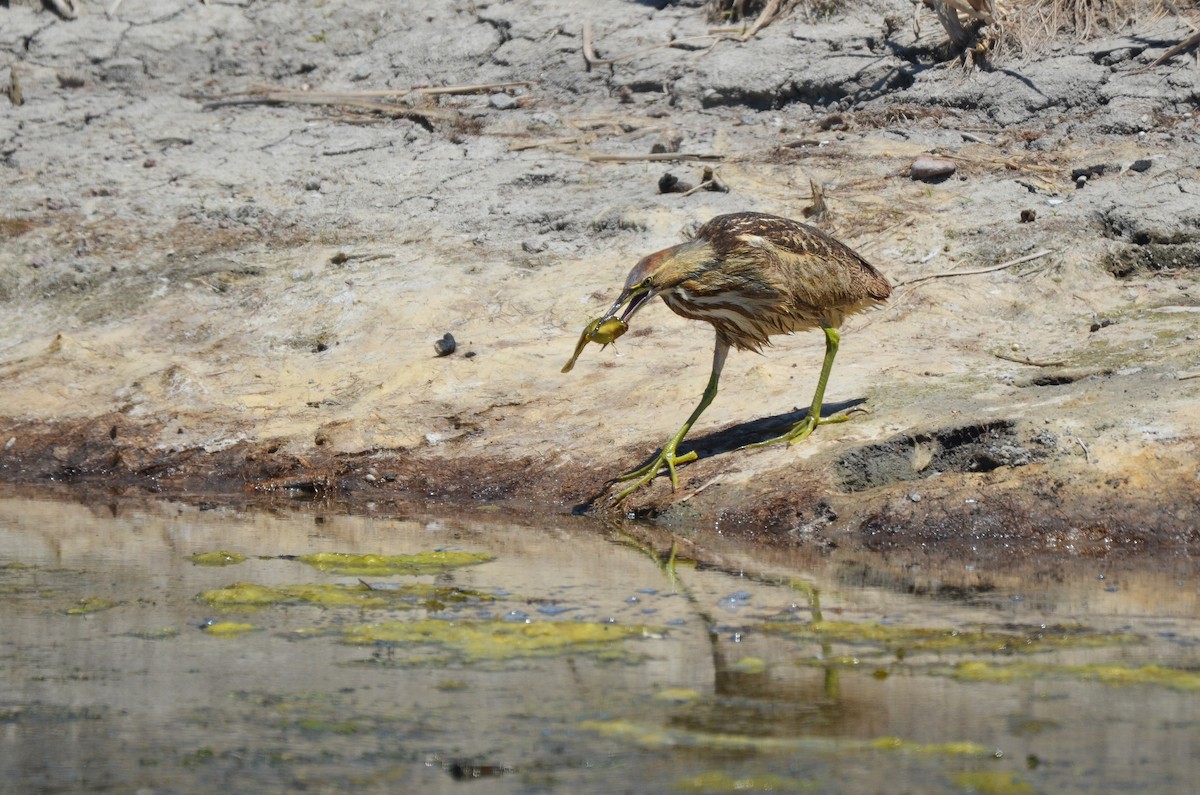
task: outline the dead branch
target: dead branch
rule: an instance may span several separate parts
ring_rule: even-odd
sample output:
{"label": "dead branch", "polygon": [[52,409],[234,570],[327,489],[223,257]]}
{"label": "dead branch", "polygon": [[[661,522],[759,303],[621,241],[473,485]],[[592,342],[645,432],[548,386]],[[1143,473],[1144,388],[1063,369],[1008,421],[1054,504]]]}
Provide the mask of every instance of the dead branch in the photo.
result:
{"label": "dead branch", "polygon": [[724,159],[723,155],[707,153],[654,153],[638,155],[624,155],[593,153],[585,154],[586,159],[593,162],[616,162],[667,161],[719,161]]}
{"label": "dead branch", "polygon": [[286,89],[263,89],[252,95],[211,100],[203,106],[206,110],[229,106],[261,104],[274,105],[290,104],[340,107],[384,114],[393,118],[418,118],[427,121],[446,121],[460,117],[456,111],[438,108],[417,108],[369,99],[356,92],[339,93],[335,92],[320,93]]}
{"label": "dead branch", "polygon": [[1043,250],[990,267],[968,270],[943,272],[921,276],[899,282],[894,286],[899,287],[911,285],[934,279],[984,274],[1003,270],[1047,255],[1054,252],[1048,249]]}
{"label": "dead branch", "polygon": [[1132,70],[1129,74],[1133,75],[1150,71],[1166,62],[1175,56],[1192,48],[1200,44],[1200,31],[1197,31],[1186,39],[1170,48],[1148,65]]}
{"label": "dead branch", "polygon": [[752,38],[761,30],[772,23],[779,15],[781,0],[769,0],[760,13],[753,24],[743,35],[739,37],[740,41],[744,42],[748,41]]}
{"label": "dead branch", "polygon": [[1039,367],[1054,367],[1065,366],[1066,361],[1036,361],[1025,358],[992,352],[993,356],[1000,359],[1025,365]]}

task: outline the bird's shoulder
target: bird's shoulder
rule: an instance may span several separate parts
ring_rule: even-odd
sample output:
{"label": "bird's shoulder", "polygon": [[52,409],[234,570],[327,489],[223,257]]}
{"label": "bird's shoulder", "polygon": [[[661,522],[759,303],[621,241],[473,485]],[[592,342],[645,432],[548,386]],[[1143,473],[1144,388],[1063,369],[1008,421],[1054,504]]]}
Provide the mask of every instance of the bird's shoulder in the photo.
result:
{"label": "bird's shoulder", "polygon": [[745,212],[716,216],[698,229],[696,236],[708,241],[719,253],[725,253],[746,245],[761,248],[769,248],[797,255],[828,254],[832,247],[841,248],[837,241],[814,227],[779,216],[753,212]]}

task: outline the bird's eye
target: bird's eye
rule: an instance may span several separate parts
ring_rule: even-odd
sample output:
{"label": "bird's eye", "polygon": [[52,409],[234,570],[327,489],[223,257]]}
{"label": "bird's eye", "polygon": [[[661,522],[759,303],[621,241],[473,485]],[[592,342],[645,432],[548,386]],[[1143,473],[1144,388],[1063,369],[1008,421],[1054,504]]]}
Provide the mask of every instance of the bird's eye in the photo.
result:
{"label": "bird's eye", "polygon": [[652,277],[647,276],[641,284],[641,287],[648,289],[652,287]]}

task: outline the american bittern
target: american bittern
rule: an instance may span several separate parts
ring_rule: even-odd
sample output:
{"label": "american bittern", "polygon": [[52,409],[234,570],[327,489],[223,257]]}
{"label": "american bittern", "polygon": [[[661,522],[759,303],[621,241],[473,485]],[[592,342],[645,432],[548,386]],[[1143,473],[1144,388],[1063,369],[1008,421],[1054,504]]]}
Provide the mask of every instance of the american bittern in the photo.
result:
{"label": "american bittern", "polygon": [[[616,496],[618,502],[667,468],[674,489],[678,487],[677,466],[697,459],[696,451],[677,457],[677,448],[700,415],[717,395],[719,379],[730,347],[760,352],[771,336],[820,327],[825,335],[826,353],[808,414],[781,436],[747,446],[756,447],[783,441],[794,443],[807,438],[818,424],[845,421],[846,416],[820,417],[823,397],[840,338],[836,330],[846,316],[881,303],[892,293],[888,280],[853,250],[813,227],[777,216],[758,213],[739,213],[717,216],[700,228],[692,240],[644,257],[632,270],[616,303],[592,325],[601,329],[624,308],[615,331],[623,332],[625,323],[652,298],[660,295],[669,308],[681,316],[711,322],[716,333],[712,371],[699,405],[651,462],[618,478],[635,481]],[[614,335],[599,338],[593,328],[591,340],[608,343]]]}

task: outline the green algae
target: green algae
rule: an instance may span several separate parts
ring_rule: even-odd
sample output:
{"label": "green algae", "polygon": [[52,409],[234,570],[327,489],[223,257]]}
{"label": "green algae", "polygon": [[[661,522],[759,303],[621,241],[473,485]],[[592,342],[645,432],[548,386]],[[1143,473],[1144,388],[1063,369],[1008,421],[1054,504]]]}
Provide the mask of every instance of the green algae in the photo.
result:
{"label": "green algae", "polygon": [[820,788],[820,783],[814,780],[792,779],[770,774],[761,774],[742,776],[734,776],[722,771],[711,770],[678,781],[671,786],[675,790],[688,793],[731,792],[787,792],[808,791]]}
{"label": "green algae", "polygon": [[557,656],[561,654],[587,654],[604,659],[626,659],[619,647],[621,640],[646,636],[650,630],[644,627],[569,621],[524,623],[501,621],[445,621],[428,619],[414,622],[389,622],[348,627],[342,633],[342,642],[353,645],[389,644],[392,650],[409,652],[408,661],[500,661],[518,658]]}
{"label": "green algae", "polygon": [[582,721],[579,725],[580,729],[593,732],[604,737],[632,742],[644,748],[702,748],[726,752],[790,753],[801,749],[817,751],[858,753],[871,751],[921,755],[980,758],[993,756],[994,752],[985,746],[973,742],[917,743],[893,737],[884,737],[868,740],[838,739],[812,736],[784,737],[769,737],[723,732],[707,732],[670,728],[622,719]]}
{"label": "green algae", "polygon": [[655,701],[662,701],[676,703],[685,703],[701,699],[701,694],[697,690],[686,688],[666,688],[655,693],[653,697]]}
{"label": "green algae", "polygon": [[270,586],[244,582],[200,593],[198,599],[213,607],[228,610],[259,609],[283,605],[296,605],[303,604],[328,608],[349,607],[364,609],[399,608],[412,608],[443,609],[447,604],[471,601],[491,601],[497,598],[489,594],[453,587],[445,587],[418,583],[395,588],[373,588],[366,584],[346,585],[298,585]]}
{"label": "green algae", "polygon": [[84,597],[79,600],[77,604],[64,610],[65,614],[71,616],[82,616],[110,609],[118,605],[119,602],[100,597]]}
{"label": "green algae", "polygon": [[1017,774],[1011,772],[997,771],[967,771],[954,774],[952,778],[955,785],[970,792],[982,793],[982,795],[1032,795],[1036,791]]}
{"label": "green algae", "polygon": [[190,556],[189,559],[193,564],[199,566],[218,567],[241,564],[245,561],[246,557],[238,553],[234,553],[223,550],[218,550],[210,552],[197,553]]}
{"label": "green algae", "polygon": [[880,737],[869,741],[868,746],[874,750],[943,756],[983,756],[992,755],[992,751],[986,747],[974,742],[964,741],[941,743],[918,743],[907,741],[897,737]]}
{"label": "green algae", "polygon": [[[913,627],[863,622],[814,621],[809,623],[765,622],[763,631],[800,640],[880,647],[881,651],[900,655],[918,651],[941,653],[989,653],[1012,654],[1076,648],[1091,648],[1129,644],[1141,641],[1137,635],[1118,633],[1105,633],[1078,626],[981,627],[972,629]],[[847,663],[856,662],[858,658],[844,658]]]}
{"label": "green algae", "polygon": [[322,571],[340,575],[359,576],[423,575],[440,573],[449,569],[481,564],[495,559],[493,555],[482,553],[443,551],[432,551],[408,555],[394,555],[390,556],[371,554],[327,553],[316,553],[300,556],[295,559]]}
{"label": "green algae", "polygon": [[1189,691],[1200,690],[1200,673],[1151,665],[1136,667],[1106,664],[1066,665],[1042,664],[1024,662],[999,665],[982,662],[963,662],[954,667],[950,673],[954,678],[966,681],[1008,682],[1040,678],[1069,678],[1115,686],[1150,685]]}
{"label": "green algae", "polygon": [[255,630],[257,628],[253,624],[227,621],[208,624],[203,627],[204,631],[209,634],[218,637],[235,637]]}
{"label": "green algae", "polygon": [[754,674],[765,672],[767,665],[765,661],[757,657],[742,657],[732,665],[731,670],[739,673]]}

